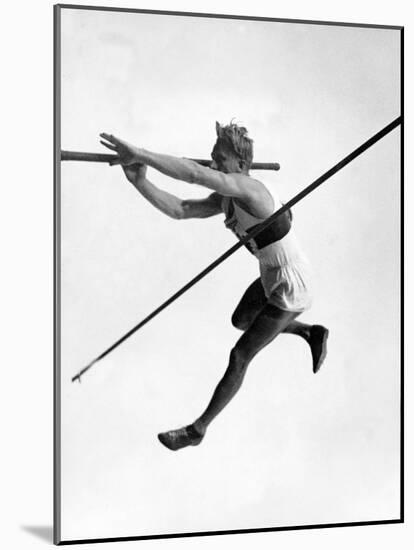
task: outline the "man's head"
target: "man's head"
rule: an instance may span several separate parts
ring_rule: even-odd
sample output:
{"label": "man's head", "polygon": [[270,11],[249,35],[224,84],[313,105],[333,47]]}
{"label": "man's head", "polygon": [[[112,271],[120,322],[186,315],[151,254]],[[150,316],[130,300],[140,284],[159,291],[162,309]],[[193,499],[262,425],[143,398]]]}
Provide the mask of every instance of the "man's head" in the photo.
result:
{"label": "man's head", "polygon": [[253,140],[248,137],[247,129],[232,123],[226,126],[222,126],[216,121],[216,126],[217,140],[211,155],[213,162],[211,168],[227,173],[242,172],[247,174],[253,159]]}

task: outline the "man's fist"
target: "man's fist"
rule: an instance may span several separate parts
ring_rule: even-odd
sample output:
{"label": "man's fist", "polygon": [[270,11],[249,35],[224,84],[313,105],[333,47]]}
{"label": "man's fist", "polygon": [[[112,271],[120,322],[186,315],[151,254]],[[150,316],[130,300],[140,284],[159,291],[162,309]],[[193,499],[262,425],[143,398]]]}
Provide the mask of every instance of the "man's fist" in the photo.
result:
{"label": "man's fist", "polygon": [[116,137],[111,134],[101,133],[100,136],[104,140],[100,140],[100,143],[109,149],[117,153],[119,157],[110,163],[112,165],[121,164],[124,166],[134,164],[138,161],[139,153],[139,149],[127,142]]}

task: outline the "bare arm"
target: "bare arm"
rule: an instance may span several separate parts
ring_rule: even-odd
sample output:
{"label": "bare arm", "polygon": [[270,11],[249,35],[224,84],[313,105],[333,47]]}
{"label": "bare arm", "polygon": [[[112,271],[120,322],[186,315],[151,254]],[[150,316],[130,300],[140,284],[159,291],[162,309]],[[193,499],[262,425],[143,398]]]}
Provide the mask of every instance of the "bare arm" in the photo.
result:
{"label": "bare arm", "polygon": [[174,219],[205,218],[221,213],[221,197],[215,192],[208,197],[200,200],[184,200],[172,194],[160,189],[146,178],[146,170],[144,166],[140,165],[131,165],[123,167],[126,177],[146,200],[163,213]]}
{"label": "bare arm", "polygon": [[227,174],[202,166],[195,162],[187,159],[151,152],[142,148],[138,148],[112,135],[103,133],[101,135],[107,142],[101,141],[101,143],[110,149],[118,153],[119,157],[118,163],[125,165],[136,163],[142,163],[151,167],[170,177],[190,183],[195,183],[208,188],[224,196],[228,196],[237,197],[243,200],[251,200],[256,190],[255,181],[248,177],[240,174]]}

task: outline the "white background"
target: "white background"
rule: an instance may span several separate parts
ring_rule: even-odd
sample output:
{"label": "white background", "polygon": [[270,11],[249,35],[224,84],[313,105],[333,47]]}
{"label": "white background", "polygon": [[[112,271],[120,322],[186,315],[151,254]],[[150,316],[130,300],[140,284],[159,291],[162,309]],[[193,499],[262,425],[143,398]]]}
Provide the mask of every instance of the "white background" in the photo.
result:
{"label": "white background", "polygon": [[[2,413],[5,434],[10,437],[3,442],[5,463],[2,467],[3,507],[4,535],[9,537],[8,546],[31,548],[45,541],[28,533],[28,527],[51,525],[51,416],[52,329],[51,258],[51,155],[44,152],[51,151],[51,73],[51,4],[38,2],[36,8],[21,3],[15,18],[3,16],[5,43],[2,48],[10,70],[5,87],[9,94],[1,103],[10,121],[2,135],[5,150],[9,147],[7,171],[4,176],[5,199],[1,203],[7,208],[2,217],[2,238],[6,238],[3,247],[11,255],[4,263],[7,278],[3,285],[6,294],[1,302],[6,304],[3,372]],[[399,543],[403,548],[406,543],[408,525],[328,530],[317,532],[278,533],[240,537],[131,543],[145,546],[151,544],[179,546],[184,544],[217,546],[232,544],[260,544],[264,546],[278,543],[288,548],[305,545],[319,547],[372,544],[380,548]],[[409,25],[408,16],[394,3],[391,12],[376,5],[375,15],[359,4],[348,3],[342,10],[313,2],[312,8],[290,4],[289,11],[273,8],[270,12],[260,5],[255,5],[255,14],[260,15],[371,22]],[[222,1],[215,10],[211,1],[207,6],[200,5],[200,10],[226,12]],[[167,9],[165,4],[153,2],[150,7],[134,2],[128,6]],[[239,3],[234,13],[252,14],[248,6]],[[193,5],[177,3],[174,9],[195,10]],[[8,327],[13,327],[12,334],[6,332]]]}

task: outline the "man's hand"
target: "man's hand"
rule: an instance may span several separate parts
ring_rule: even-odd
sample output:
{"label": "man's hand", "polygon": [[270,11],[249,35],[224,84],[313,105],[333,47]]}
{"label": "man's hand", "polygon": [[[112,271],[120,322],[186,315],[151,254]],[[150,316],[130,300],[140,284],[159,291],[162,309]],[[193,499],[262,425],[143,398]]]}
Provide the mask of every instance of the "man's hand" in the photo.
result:
{"label": "man's hand", "polygon": [[147,166],[137,163],[136,164],[126,165],[128,166],[121,165],[122,168],[128,180],[134,185],[138,183],[140,179],[146,179]]}
{"label": "man's hand", "polygon": [[100,140],[100,143],[109,149],[117,153],[118,154],[118,158],[111,162],[110,165],[122,164],[123,166],[127,166],[132,164],[136,164],[140,160],[139,155],[140,150],[136,147],[129,143],[116,137],[111,134],[101,133],[100,137],[106,141]]}

